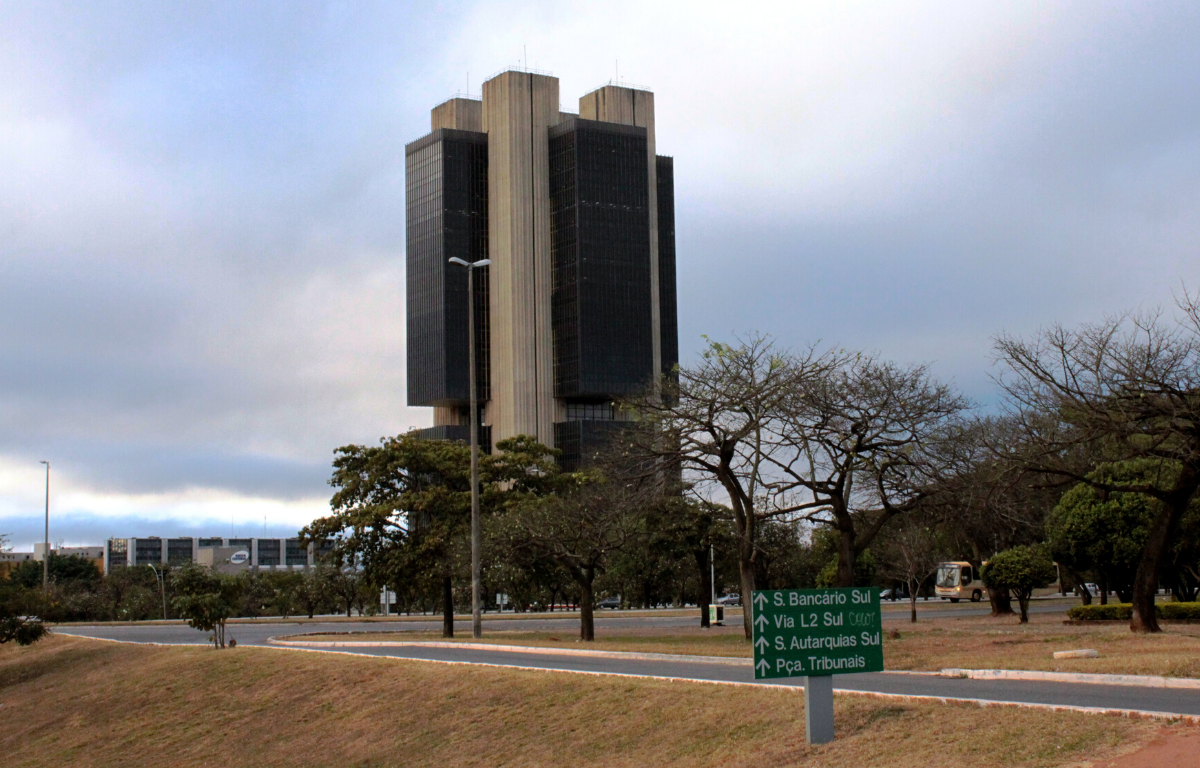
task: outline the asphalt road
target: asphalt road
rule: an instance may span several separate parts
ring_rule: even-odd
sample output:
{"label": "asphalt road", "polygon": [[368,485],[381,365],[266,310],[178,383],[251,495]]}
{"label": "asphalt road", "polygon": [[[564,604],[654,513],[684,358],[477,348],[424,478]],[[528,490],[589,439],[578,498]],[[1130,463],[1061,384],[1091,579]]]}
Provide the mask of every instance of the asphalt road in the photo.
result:
{"label": "asphalt road", "polygon": [[[228,632],[239,644],[264,645],[268,637],[297,634],[386,631],[441,631],[442,618],[430,616],[426,620],[405,617],[401,620],[356,622],[343,620],[335,621],[272,622],[255,623],[234,621],[229,624]],[[182,623],[153,624],[72,625],[53,628],[55,632],[134,642],[174,644],[206,644],[207,633],[194,630]],[[698,626],[699,618],[695,608],[678,610],[675,615],[651,615],[638,611],[597,611],[598,628],[673,628]],[[556,617],[551,614],[522,614],[522,618],[502,618],[493,614],[485,616],[485,630],[558,630],[570,635],[578,631],[579,619],[577,613]],[[984,616],[991,612],[986,603],[982,605],[967,603],[953,604],[929,601],[918,603],[918,618],[946,618]],[[909,621],[909,611],[906,603],[884,603],[883,621]],[[1030,613],[1063,612],[1075,602],[1044,601],[1030,606]],[[463,618],[455,621],[456,632],[470,632],[470,620]],[[740,613],[727,617],[726,625],[735,625],[742,620]]]}
{"label": "asphalt road", "polygon": [[[958,699],[1012,702],[1041,705],[1147,711],[1200,716],[1200,693],[1193,690],[1034,681],[957,679],[923,674],[873,673],[837,676],[835,686],[840,690]],[[341,648],[337,652],[410,659],[527,668],[583,673],[654,677],[717,682],[788,686],[802,686],[802,678],[754,682],[752,669],[748,664],[562,655],[483,649],[401,646]],[[395,622],[368,622],[240,623],[230,626],[229,632],[241,645],[266,645],[269,637],[304,633],[440,629],[440,620]],[[206,644],[206,634],[177,623],[58,627],[54,631],[63,634],[131,642],[174,644]],[[645,616],[604,613],[598,620],[601,627],[667,628],[696,625],[695,616]],[[566,635],[578,627],[578,618],[490,619],[484,629],[562,629]],[[945,612],[955,615],[974,615],[970,608],[957,606]],[[1047,604],[1036,606],[1045,611],[1065,609]],[[469,632],[469,622],[457,622],[455,626]]]}

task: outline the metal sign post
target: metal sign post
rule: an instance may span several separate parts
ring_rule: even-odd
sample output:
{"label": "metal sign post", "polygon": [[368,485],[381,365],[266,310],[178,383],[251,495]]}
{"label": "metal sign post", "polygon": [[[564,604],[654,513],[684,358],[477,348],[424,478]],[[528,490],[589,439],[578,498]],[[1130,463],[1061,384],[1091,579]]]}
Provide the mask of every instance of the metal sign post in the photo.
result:
{"label": "metal sign post", "polygon": [[805,677],[805,715],[808,744],[821,744],[834,739],[832,675],[883,671],[882,620],[878,588],[832,588],[827,589],[754,591],[752,601],[754,635],[755,679]]}

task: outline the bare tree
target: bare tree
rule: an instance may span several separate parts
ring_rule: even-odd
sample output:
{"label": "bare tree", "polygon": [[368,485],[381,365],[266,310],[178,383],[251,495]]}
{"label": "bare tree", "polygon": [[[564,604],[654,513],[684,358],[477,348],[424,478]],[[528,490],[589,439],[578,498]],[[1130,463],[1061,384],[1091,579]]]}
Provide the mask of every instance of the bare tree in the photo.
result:
{"label": "bare tree", "polygon": [[[1021,545],[1033,544],[1042,541],[1045,518],[1061,496],[1063,482],[1027,473],[1021,465],[997,456],[994,446],[1018,446],[1023,439],[1022,433],[1011,419],[1000,416],[987,416],[973,421],[963,430],[962,439],[955,443],[958,454],[954,461],[954,471],[940,480],[942,488],[936,499],[942,522],[941,528],[950,538],[951,548],[978,570],[991,554]],[[1003,586],[987,590],[993,616],[1014,615],[1010,593]]]}
{"label": "bare tree", "polygon": [[[747,601],[755,588],[756,534],[760,522],[787,511],[773,507],[768,499],[770,454],[781,447],[770,441],[770,426],[792,390],[807,378],[832,365],[832,356],[809,351],[803,355],[776,348],[769,337],[754,334],[732,345],[711,341],[696,365],[680,368],[675,375],[664,377],[660,395],[652,394],[625,405],[638,413],[652,429],[643,431],[643,450],[672,456],[682,471],[695,476],[703,496],[703,486],[715,484],[728,499],[736,529],[741,589]],[[751,610],[742,612],[746,638],[752,637]]]}
{"label": "bare tree", "polygon": [[891,518],[909,511],[940,490],[938,482],[955,460],[955,445],[964,431],[957,418],[969,405],[952,388],[933,379],[925,365],[902,367],[871,356],[855,355],[814,375],[796,378],[766,441],[772,446],[762,454],[776,478],[769,486],[774,509],[800,514],[810,522],[832,527],[839,535],[836,586],[853,587],[855,560]]}
{"label": "bare tree", "polygon": [[938,521],[930,515],[923,515],[917,520],[912,512],[896,530],[891,531],[887,536],[879,559],[885,563],[883,570],[888,575],[904,581],[909,594],[911,623],[917,623],[916,598],[921,585],[937,568],[943,553],[942,541],[936,529]]}
{"label": "bare tree", "polygon": [[[1008,395],[1011,413],[1026,435],[1021,451],[1011,456],[1033,471],[1088,484],[1103,491],[1142,493],[1161,502],[1147,536],[1133,585],[1131,631],[1160,632],[1154,608],[1161,569],[1185,512],[1200,485],[1200,299],[1186,293],[1176,302],[1182,314],[1172,323],[1159,313],[1122,315],[1072,331],[1056,325],[1029,341],[1002,335],[996,342],[998,357],[1007,370],[998,379]],[[1157,464],[1158,470],[1150,480],[1124,483],[1089,477],[1090,464],[1086,459],[1097,454],[1112,462],[1140,458]]]}

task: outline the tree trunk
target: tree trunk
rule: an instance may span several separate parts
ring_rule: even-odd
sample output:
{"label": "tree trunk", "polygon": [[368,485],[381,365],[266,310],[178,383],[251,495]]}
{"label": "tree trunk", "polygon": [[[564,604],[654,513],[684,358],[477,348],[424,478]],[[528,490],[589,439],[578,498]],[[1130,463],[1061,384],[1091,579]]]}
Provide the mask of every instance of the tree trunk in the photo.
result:
{"label": "tree trunk", "polygon": [[916,582],[916,588],[912,587],[915,580],[911,580],[905,584],[909,587],[910,611],[910,617],[911,623],[917,623],[917,591],[919,588],[919,582]]}
{"label": "tree trunk", "polygon": [[988,588],[989,601],[992,607],[991,617],[995,617],[1014,614],[1011,604],[1011,596],[1007,588]]}
{"label": "tree trunk", "polygon": [[700,593],[697,603],[701,611],[701,628],[710,628],[709,608],[712,591],[712,583],[708,548],[694,551],[695,560],[699,569],[700,579]]}
{"label": "tree trunk", "polygon": [[1018,593],[1017,597],[1020,610],[1020,623],[1024,624],[1028,623],[1028,608],[1031,592],[1022,591]]}
{"label": "tree trunk", "polygon": [[855,563],[856,557],[855,546],[855,534],[854,530],[839,529],[838,550],[838,559],[834,587],[853,587],[855,582]]}
{"label": "tree trunk", "polygon": [[742,612],[745,637],[750,641],[753,637],[753,619],[751,607],[752,596],[756,585],[755,564],[751,556],[742,553],[739,559]]}
{"label": "tree trunk", "polygon": [[579,606],[580,610],[580,640],[587,642],[594,641],[593,589],[594,572],[589,569],[578,575],[577,580],[579,584],[581,593]]}
{"label": "tree trunk", "polygon": [[1146,540],[1134,580],[1132,596],[1132,612],[1130,630],[1136,632],[1161,632],[1157,617],[1155,604],[1161,564],[1200,482],[1200,477],[1192,467],[1184,466],[1172,498],[1163,504],[1156,516]]}
{"label": "tree trunk", "polygon": [[1100,600],[1100,605],[1108,605],[1109,588],[1107,574],[1103,572],[1099,574]]}
{"label": "tree trunk", "polygon": [[451,575],[447,574],[443,577],[443,637],[448,638],[454,638],[454,610]]}

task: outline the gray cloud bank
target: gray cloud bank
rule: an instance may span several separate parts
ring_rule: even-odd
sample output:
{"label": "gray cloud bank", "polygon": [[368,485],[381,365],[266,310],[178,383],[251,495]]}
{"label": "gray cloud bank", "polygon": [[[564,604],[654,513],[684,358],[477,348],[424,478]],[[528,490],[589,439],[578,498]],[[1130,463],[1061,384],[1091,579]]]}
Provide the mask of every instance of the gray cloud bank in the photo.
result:
{"label": "gray cloud bank", "polygon": [[[525,42],[563,79],[563,106],[611,72],[612,60],[657,92],[659,149],[676,156],[681,343],[686,358],[709,336],[758,329],[793,345],[816,341],[875,349],[900,360],[925,361],[987,403],[990,336],[1167,301],[1183,280],[1196,285],[1200,222],[1200,12],[1180,4],[1007,4],[998,10],[954,5],[844,5],[827,13],[782,6],[739,15],[697,5],[611,8],[535,4],[512,16],[499,5],[290,4],[177,6],[7,3],[0,10],[0,306],[0,457],[19,464],[50,458],[79,485],[120,495],[204,487],[284,500],[323,497],[333,447],[400,432],[429,418],[404,404],[403,144],[427,131],[429,106],[508,62]],[[659,36],[628,29],[622,20],[636,11]]]}

